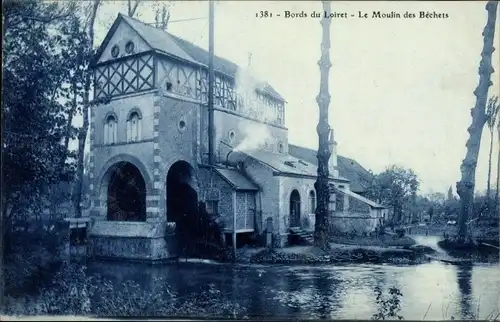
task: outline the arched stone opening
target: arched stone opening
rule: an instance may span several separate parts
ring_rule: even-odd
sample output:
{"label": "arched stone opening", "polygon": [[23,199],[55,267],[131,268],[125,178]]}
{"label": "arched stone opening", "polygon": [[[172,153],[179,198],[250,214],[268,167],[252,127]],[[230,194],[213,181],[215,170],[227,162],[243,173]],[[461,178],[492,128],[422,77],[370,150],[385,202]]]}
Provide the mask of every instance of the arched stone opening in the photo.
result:
{"label": "arched stone opening", "polygon": [[294,189],[291,193],[290,198],[290,221],[289,223],[290,227],[300,227],[301,206],[300,195],[298,191],[299,190]]}
{"label": "arched stone opening", "polygon": [[100,192],[101,196],[100,200],[105,200],[106,210],[106,217],[108,221],[146,221],[146,183],[140,171],[136,166],[129,162],[122,161],[114,164],[109,168],[103,177]]}
{"label": "arched stone opening", "polygon": [[195,172],[192,166],[187,161],[176,161],[170,168],[167,174],[166,185],[166,195],[167,205],[166,209],[168,222],[177,222],[181,215],[191,215],[198,212],[198,195],[196,189],[196,183]]}

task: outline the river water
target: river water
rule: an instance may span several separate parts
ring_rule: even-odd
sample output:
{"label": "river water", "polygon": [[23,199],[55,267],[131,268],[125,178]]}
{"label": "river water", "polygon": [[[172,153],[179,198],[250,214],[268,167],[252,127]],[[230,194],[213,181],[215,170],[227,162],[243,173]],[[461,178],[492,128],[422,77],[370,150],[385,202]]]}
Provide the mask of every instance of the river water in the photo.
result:
{"label": "river water", "polygon": [[[86,274],[90,276],[99,274],[114,283],[116,291],[125,281],[135,281],[143,291],[157,292],[162,288],[167,288],[181,295],[197,295],[209,289],[216,302],[226,302],[240,307],[239,317],[245,316],[253,318],[318,318],[341,319],[369,319],[378,310],[375,291],[376,286],[385,289],[396,286],[402,293],[400,315],[407,319],[420,320],[424,318],[429,320],[479,318],[493,318],[499,314],[500,292],[500,269],[498,265],[457,266],[436,261],[420,265],[406,266],[382,265],[305,266],[275,265],[242,265],[185,263],[156,266],[139,264],[112,262],[92,262],[86,268]],[[204,312],[210,312],[213,301],[204,308]],[[195,318],[196,313],[185,313]]]}
{"label": "river water", "polygon": [[[270,318],[370,319],[381,307],[376,301],[376,288],[383,288],[385,296],[389,288],[396,287],[402,292],[400,316],[407,320],[473,319],[500,318],[500,264],[450,264],[437,261],[416,265],[384,265],[362,264],[301,266],[297,265],[242,265],[183,262],[176,264],[152,265],[134,263],[110,262],[71,263],[72,268],[84,267],[84,278],[98,277],[107,281],[106,288],[100,283],[91,303],[93,313],[111,293],[106,293],[105,288],[117,293],[130,281],[137,287],[127,292],[136,294],[139,300],[153,301],[150,294],[158,294],[168,289],[169,294],[177,294],[176,299],[159,302],[179,306],[183,297],[201,307],[177,312],[182,316],[201,317],[205,315],[218,316],[215,307],[239,308],[233,317]],[[57,288],[71,283],[74,277],[63,275],[54,275],[45,281],[45,286],[61,297],[67,296]],[[417,238],[417,242],[427,245],[441,252],[436,243],[439,238]],[[198,302],[199,298],[207,295],[212,299]],[[20,301],[19,306],[23,309],[28,303]],[[55,286],[50,286],[51,282],[57,282]]]}

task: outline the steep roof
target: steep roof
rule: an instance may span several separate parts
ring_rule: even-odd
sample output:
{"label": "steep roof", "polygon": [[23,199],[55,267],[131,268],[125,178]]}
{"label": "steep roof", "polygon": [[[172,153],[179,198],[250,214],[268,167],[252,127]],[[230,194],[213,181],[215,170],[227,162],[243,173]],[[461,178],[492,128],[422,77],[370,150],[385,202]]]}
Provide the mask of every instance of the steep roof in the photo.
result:
{"label": "steep roof", "polygon": [[[340,176],[344,177],[351,181],[350,186],[351,190],[358,193],[364,192],[369,186],[373,178],[373,175],[356,161],[352,159],[338,155],[337,159],[338,168]],[[317,151],[307,148],[295,145],[289,144],[289,154],[313,164],[317,167],[317,159],[316,155]]]}
{"label": "steep roof", "polygon": [[234,169],[214,168],[215,171],[227,182],[232,186],[232,188],[238,191],[258,191],[259,189],[251,182],[238,171]]}
{"label": "steep roof", "polygon": [[[168,55],[174,56],[184,60],[204,66],[208,66],[209,59],[209,55],[208,51],[192,43],[163,30],[156,28],[141,21],[119,13],[117,18],[114,23],[100,48],[97,54],[99,57],[101,52],[106,46],[109,37],[122,19],[131,26],[152,49]],[[228,60],[214,55],[214,70],[235,79],[239,66]],[[264,91],[277,98],[284,101],[284,98],[270,85],[265,83],[263,87]]]}
{"label": "steep roof", "polygon": [[198,61],[192,57],[182,48],[178,45],[173,36],[165,32],[160,29],[152,27],[140,21],[119,13],[119,17],[125,20],[144,40],[151,48],[165,53],[173,55],[177,57],[194,63],[198,63]]}
{"label": "steep roof", "polygon": [[373,208],[384,209],[388,208],[386,207],[381,205],[356,193],[350,190],[345,189],[341,189],[339,188],[338,190],[345,194],[354,198],[362,202],[367,204]]}
{"label": "steep roof", "polygon": [[[240,151],[236,152],[250,157],[270,167],[278,174],[287,175],[287,174],[311,177],[317,177],[317,167],[313,164],[289,154],[279,154],[263,150],[252,150],[250,151]],[[348,181],[346,178],[340,177],[329,177],[333,180]]]}

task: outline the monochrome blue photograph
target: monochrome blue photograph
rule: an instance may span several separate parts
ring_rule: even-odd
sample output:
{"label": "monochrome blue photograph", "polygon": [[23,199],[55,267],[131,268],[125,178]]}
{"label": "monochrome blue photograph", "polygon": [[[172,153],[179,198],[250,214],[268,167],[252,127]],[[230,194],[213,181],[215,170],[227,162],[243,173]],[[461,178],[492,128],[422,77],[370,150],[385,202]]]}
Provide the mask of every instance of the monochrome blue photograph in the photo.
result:
{"label": "monochrome blue photograph", "polygon": [[499,1],[302,1],[36,0],[6,0],[2,2],[3,55],[2,60],[1,302],[0,320],[162,319],[259,320],[477,320],[500,321],[500,108]]}

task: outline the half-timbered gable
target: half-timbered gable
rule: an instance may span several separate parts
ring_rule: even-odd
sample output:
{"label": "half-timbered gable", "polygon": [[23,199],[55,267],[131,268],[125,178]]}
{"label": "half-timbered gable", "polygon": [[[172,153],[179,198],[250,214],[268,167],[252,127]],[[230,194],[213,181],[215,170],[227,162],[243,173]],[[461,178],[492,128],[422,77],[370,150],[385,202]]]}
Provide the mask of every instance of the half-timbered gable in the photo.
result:
{"label": "half-timbered gable", "polygon": [[197,81],[199,77],[200,69],[195,66],[177,61],[172,58],[164,57],[159,57],[157,64],[157,70],[158,88],[162,90],[163,92],[181,96],[193,100],[201,100],[200,86]]}
{"label": "half-timbered gable", "polygon": [[111,29],[109,35],[109,39],[103,43],[103,47],[100,51],[100,56],[97,62],[100,63],[109,61],[139,53],[148,51],[152,49],[129,24],[122,22],[115,25],[115,30]]}
{"label": "half-timbered gable", "polygon": [[[132,18],[119,14],[116,20],[100,48],[97,54],[95,68],[95,98],[113,97],[145,91],[159,89],[166,93],[196,101],[202,104],[206,104],[208,100],[208,52],[201,48],[189,42]],[[284,99],[269,85],[265,83],[249,95],[238,90],[235,80],[240,69],[237,65],[225,59],[215,56],[214,61],[215,76],[214,91],[214,107],[223,111],[225,110],[271,124],[284,126]]]}

